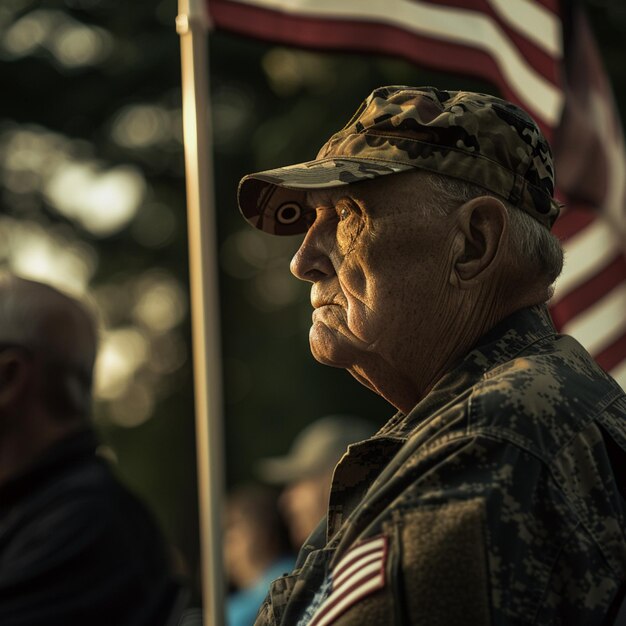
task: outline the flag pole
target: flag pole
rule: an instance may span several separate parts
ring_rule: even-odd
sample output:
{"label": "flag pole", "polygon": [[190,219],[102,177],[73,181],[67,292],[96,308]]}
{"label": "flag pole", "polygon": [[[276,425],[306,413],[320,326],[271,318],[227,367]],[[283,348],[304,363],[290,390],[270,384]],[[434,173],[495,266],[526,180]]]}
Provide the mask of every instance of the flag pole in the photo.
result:
{"label": "flag pole", "polygon": [[203,0],[179,0],[176,26],[181,43],[183,126],[186,180],[191,310],[193,348],[194,389],[196,422],[196,436],[202,584],[204,626],[222,626],[224,622],[223,600],[225,589],[222,572],[221,507],[224,480],[223,476],[222,389],[220,342],[216,223],[214,201],[213,170],[210,146],[210,130],[208,84],[208,48],[207,43],[208,17]]}

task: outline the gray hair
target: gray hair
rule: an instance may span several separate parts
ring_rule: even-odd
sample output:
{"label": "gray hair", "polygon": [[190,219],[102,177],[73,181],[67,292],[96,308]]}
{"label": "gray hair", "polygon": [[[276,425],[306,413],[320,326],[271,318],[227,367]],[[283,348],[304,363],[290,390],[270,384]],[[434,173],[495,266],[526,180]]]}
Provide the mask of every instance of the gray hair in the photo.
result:
{"label": "gray hair", "polygon": [[[546,282],[546,287],[551,286],[562,271],[564,255],[560,242],[548,229],[524,211],[499,198],[507,209],[509,218],[510,243],[513,255],[520,268],[533,268]],[[421,201],[421,211],[436,211],[443,215],[448,215],[458,207],[474,198],[487,195],[498,197],[476,185],[457,179],[428,172],[420,172],[427,187],[433,193],[427,194]],[[437,204],[432,203],[433,198],[437,198]]]}

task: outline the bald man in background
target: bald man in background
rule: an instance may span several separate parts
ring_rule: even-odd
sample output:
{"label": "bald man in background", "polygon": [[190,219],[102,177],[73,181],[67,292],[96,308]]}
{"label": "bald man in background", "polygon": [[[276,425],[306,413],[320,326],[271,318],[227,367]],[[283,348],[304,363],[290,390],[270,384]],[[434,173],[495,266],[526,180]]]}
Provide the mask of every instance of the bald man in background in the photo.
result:
{"label": "bald man in background", "polygon": [[107,461],[97,455],[98,442],[90,424],[92,375],[97,348],[97,333],[93,317],[83,305],[49,286],[8,275],[0,276],[0,623],[4,626],[66,625],[80,624],[115,626],[165,625],[175,618],[179,588],[172,575],[165,543],[146,509],[115,477]]}

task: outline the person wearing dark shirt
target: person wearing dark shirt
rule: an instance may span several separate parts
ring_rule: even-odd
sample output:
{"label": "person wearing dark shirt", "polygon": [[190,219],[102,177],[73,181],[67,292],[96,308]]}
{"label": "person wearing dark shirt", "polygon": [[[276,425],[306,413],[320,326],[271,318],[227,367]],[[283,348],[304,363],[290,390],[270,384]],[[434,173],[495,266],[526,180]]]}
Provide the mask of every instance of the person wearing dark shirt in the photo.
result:
{"label": "person wearing dark shirt", "polygon": [[0,622],[3,626],[70,625],[111,626],[159,626],[175,622],[181,590],[172,573],[166,544],[146,508],[116,477],[108,462],[98,454],[99,444],[89,422],[92,372],[97,346],[95,322],[86,307],[49,286],[7,275],[0,277]]}

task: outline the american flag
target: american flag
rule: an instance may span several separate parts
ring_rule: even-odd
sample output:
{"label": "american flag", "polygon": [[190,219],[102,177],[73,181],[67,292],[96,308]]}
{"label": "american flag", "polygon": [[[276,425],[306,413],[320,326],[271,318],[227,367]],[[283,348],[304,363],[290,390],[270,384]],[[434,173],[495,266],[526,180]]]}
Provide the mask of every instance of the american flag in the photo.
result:
{"label": "american flag", "polygon": [[497,86],[502,96],[526,109],[534,118],[554,147],[557,179],[557,195],[567,206],[553,229],[564,243],[567,264],[556,286],[550,309],[558,329],[576,337],[606,370],[626,389],[626,160],[622,130],[608,82],[586,19],[575,2],[552,0],[207,0],[211,21],[215,27],[277,43],[321,49],[348,50],[399,56],[425,67],[482,78]]}
{"label": "american flag", "polygon": [[385,586],[385,571],[387,555],[387,537],[379,536],[360,543],[347,552],[332,570],[331,575],[331,589],[329,594],[308,622],[308,626],[326,626],[330,624],[349,608],[365,597]]}

